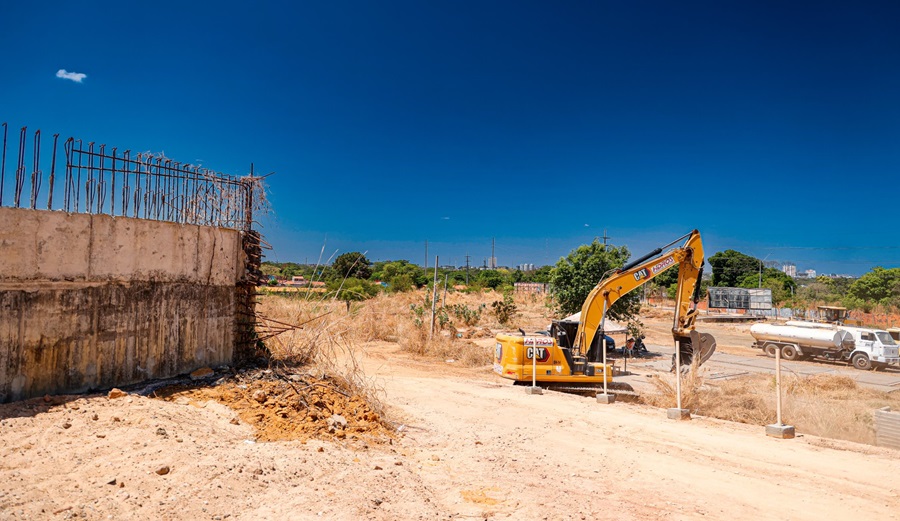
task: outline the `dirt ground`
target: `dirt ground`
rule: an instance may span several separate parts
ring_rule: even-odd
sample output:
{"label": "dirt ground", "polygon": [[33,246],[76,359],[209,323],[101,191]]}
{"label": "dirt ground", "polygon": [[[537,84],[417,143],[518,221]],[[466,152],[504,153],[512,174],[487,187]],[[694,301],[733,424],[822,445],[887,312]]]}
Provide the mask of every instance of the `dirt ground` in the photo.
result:
{"label": "dirt ground", "polygon": [[[493,374],[490,367],[464,368],[457,364],[410,357],[394,342],[378,341],[362,346],[361,366],[381,389],[395,429],[366,405],[327,386],[317,386],[300,374],[260,370],[234,375],[218,373],[220,386],[163,388],[150,396],[131,394],[116,398],[100,395],[50,397],[0,406],[0,519],[568,519],[896,519],[900,513],[894,478],[900,471],[897,451],[803,435],[790,441],[765,437],[763,428],[698,417],[686,422],[667,421],[664,410],[630,403],[598,404],[594,399],[551,392],[534,397]],[[742,349],[742,326],[718,325],[713,328],[721,349]],[[651,344],[668,342],[665,318],[645,320]],[[491,338],[475,341],[481,348],[492,349]]]}

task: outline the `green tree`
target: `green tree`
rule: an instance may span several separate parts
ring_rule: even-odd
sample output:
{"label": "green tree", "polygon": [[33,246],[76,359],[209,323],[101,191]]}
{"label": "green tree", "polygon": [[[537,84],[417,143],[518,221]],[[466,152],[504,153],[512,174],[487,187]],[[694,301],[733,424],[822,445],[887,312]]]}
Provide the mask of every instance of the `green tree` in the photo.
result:
{"label": "green tree", "polygon": [[712,267],[712,286],[737,287],[741,281],[750,274],[758,274],[763,262],[754,257],[749,256],[735,250],[730,249],[723,252],[718,252],[707,260]]}
{"label": "green tree", "polygon": [[861,301],[887,306],[900,304],[900,268],[886,269],[882,267],[876,267],[864,274],[850,285],[847,292],[848,296]]}
{"label": "green tree", "polygon": [[537,268],[533,271],[526,273],[524,281],[528,282],[545,283],[550,283],[550,277],[553,267],[553,266],[548,265]]}
{"label": "green tree", "polygon": [[264,275],[279,276],[281,275],[281,268],[277,263],[266,261],[261,263],[260,270]]}
{"label": "green tree", "polygon": [[503,285],[505,281],[502,273],[498,270],[482,270],[478,272],[477,281],[484,287],[495,289]]}
{"label": "green tree", "polygon": [[289,279],[295,276],[307,276],[307,270],[302,266],[298,264],[291,262],[281,263],[281,276]]}
{"label": "green tree", "polygon": [[[559,312],[563,315],[568,315],[581,310],[583,304],[589,293],[604,277],[610,270],[622,267],[630,256],[627,247],[605,246],[596,239],[590,244],[580,246],[570,252],[568,256],[559,260],[551,273],[550,280],[557,302]],[[632,293],[618,300],[608,312],[608,316],[615,320],[626,321],[632,319],[639,310],[638,293]]]}
{"label": "green tree", "polygon": [[[465,268],[461,270],[456,270],[450,273],[450,279],[449,277],[450,284],[466,284],[466,273]],[[471,271],[470,271],[470,276],[475,274]]]}
{"label": "green tree", "polygon": [[372,269],[369,261],[361,252],[349,252],[336,257],[332,264],[332,278],[339,279],[348,278],[365,279],[369,279],[372,274]]}
{"label": "green tree", "polygon": [[[700,280],[700,291],[698,295],[699,300],[702,301],[707,298],[708,292],[708,288],[710,284],[710,280]],[[677,282],[677,277],[676,282],[670,285],[665,289],[667,297],[673,299],[677,298],[678,289]],[[668,271],[673,271],[677,274],[678,270],[674,268]],[[689,295],[690,298],[693,294]]]}
{"label": "green tree", "polygon": [[390,291],[397,293],[400,292],[410,291],[416,287],[412,277],[408,274],[403,274],[395,275],[387,281],[389,285]]}
{"label": "green tree", "polygon": [[375,296],[378,292],[378,286],[366,280],[350,277],[352,278],[340,279],[334,278],[327,283],[327,288],[334,297],[345,302],[349,312],[351,302],[365,300]]}
{"label": "green tree", "polygon": [[[833,293],[833,285],[821,282],[822,277],[797,288],[797,297],[804,300],[810,304],[820,302],[830,303],[837,300]],[[830,281],[830,279],[824,278],[824,280]]]}
{"label": "green tree", "polygon": [[423,286],[427,282],[422,268],[413,264],[406,260],[398,260],[376,264],[376,270],[372,275],[373,278],[387,282],[394,292],[406,291],[414,287]]}
{"label": "green tree", "polygon": [[749,288],[769,288],[772,292],[772,298],[773,304],[780,305],[786,303],[792,296],[796,287],[796,283],[794,279],[776,268],[766,268],[762,271],[760,284],[760,276],[759,272],[745,275],[736,287]]}

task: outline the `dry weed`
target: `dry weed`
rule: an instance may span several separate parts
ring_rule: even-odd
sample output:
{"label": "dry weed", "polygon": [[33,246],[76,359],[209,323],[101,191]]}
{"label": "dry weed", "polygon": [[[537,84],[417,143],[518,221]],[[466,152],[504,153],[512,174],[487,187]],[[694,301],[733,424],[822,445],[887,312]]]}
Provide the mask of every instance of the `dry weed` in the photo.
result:
{"label": "dry weed", "polygon": [[[655,376],[652,381],[658,393],[644,397],[643,402],[656,406],[669,408],[677,406],[677,383],[674,375]],[[699,404],[702,399],[702,377],[699,371],[693,370],[682,376],[681,385],[681,402],[682,408],[689,409],[695,409]]]}
{"label": "dry weed", "polygon": [[[491,363],[492,350],[478,346],[460,337],[452,323],[446,323],[444,330],[437,326],[434,335],[427,334],[430,328],[430,299],[424,290],[397,294],[381,294],[372,299],[354,304],[349,313],[342,302],[303,295],[277,294],[260,296],[258,307],[261,325],[265,326],[267,322],[299,325],[303,324],[301,328],[290,329],[265,340],[274,362],[306,367],[335,381],[343,382],[355,393],[369,397],[378,411],[383,411],[377,386],[366,378],[359,366],[356,354],[363,343],[379,340],[399,343],[403,349],[415,355],[454,362],[464,366],[481,366]],[[495,294],[449,292],[446,296],[439,294],[438,308],[443,304],[458,304],[475,307]],[[411,304],[427,311],[417,322],[415,314],[410,309]]]}
{"label": "dry weed", "polygon": [[302,326],[271,337],[267,341],[273,363],[294,366],[304,366],[313,375],[331,382],[338,388],[364,399],[380,418],[385,418],[386,409],[382,399],[382,389],[371,379],[366,377],[359,365],[351,315],[346,314],[344,302],[311,300],[274,295],[261,297],[257,310],[261,316],[260,322],[265,325],[267,318]]}
{"label": "dry weed", "polygon": [[416,297],[408,293],[402,293],[393,295],[381,294],[367,301],[356,305],[355,315],[352,321],[352,331],[356,339],[361,342],[380,340],[397,342],[401,323],[409,312],[409,306]]}
{"label": "dry weed", "polygon": [[[900,397],[870,389],[860,388],[852,378],[839,375],[820,374],[812,376],[787,375],[782,378],[782,421],[796,427],[798,432],[829,438],[873,444],[875,440],[872,411],[886,405],[896,409],[900,404]],[[702,369],[686,375],[682,382],[682,405],[698,414],[738,422],[757,425],[774,424],[777,420],[774,376],[756,375],[710,383],[704,382]],[[644,403],[660,407],[675,407],[674,375],[666,375],[653,380],[660,393],[641,397]]]}

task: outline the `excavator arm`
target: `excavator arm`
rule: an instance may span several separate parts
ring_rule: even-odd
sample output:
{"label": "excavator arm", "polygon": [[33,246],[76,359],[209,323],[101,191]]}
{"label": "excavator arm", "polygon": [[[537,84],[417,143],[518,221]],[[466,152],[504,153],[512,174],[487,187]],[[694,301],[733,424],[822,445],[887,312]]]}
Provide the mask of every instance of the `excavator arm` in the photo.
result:
{"label": "excavator arm", "polygon": [[[702,242],[698,230],[693,231],[664,247],[657,249],[604,277],[590,293],[582,306],[581,317],[575,341],[575,351],[590,345],[598,329],[603,329],[606,315],[610,307],[623,296],[648,282],[665,271],[677,265],[679,269],[675,310],[672,332],[675,340],[680,342],[683,363],[690,364],[694,353],[700,352],[700,364],[710,357],[715,349],[715,342],[711,335],[698,333],[694,331],[704,259]],[[687,238],[684,244],[662,253],[664,248]]]}

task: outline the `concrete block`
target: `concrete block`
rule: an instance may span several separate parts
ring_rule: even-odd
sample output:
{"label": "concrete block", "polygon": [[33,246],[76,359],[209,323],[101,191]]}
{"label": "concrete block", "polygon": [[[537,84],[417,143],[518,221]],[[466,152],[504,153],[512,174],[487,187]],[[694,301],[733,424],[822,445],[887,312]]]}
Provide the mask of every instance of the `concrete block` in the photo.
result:
{"label": "concrete block", "polygon": [[667,418],[674,420],[690,420],[691,418],[689,409],[668,408],[667,411]]}
{"label": "concrete block", "polygon": [[772,437],[783,439],[791,439],[795,437],[795,427],[788,425],[783,425],[771,424],[766,426],[766,435]]}
{"label": "concrete block", "polygon": [[525,389],[526,393],[526,394],[533,395],[542,395],[543,393],[543,389],[539,387],[534,386],[530,386]]}
{"label": "concrete block", "polygon": [[616,396],[615,394],[608,394],[598,393],[596,396],[597,402],[603,404],[611,404],[615,402]]}

